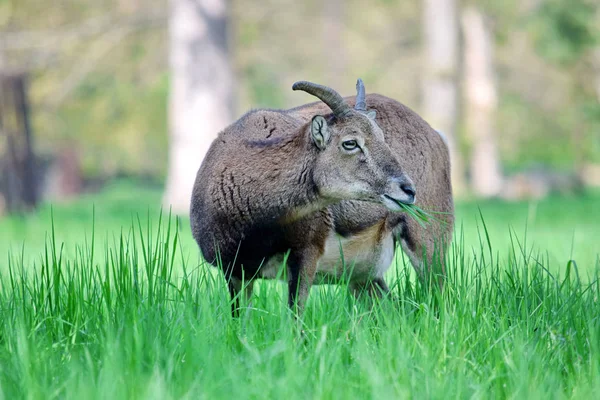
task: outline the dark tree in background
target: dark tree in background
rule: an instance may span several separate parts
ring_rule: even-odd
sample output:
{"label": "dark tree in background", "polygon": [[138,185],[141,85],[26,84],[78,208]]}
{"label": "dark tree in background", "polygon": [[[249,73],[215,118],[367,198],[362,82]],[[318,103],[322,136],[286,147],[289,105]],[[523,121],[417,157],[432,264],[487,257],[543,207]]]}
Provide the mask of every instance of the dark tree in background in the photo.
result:
{"label": "dark tree in background", "polygon": [[0,202],[0,214],[5,210],[9,212],[19,212],[28,211],[35,208],[38,199],[37,192],[29,115],[29,106],[26,87],[26,74],[20,73],[4,74],[0,71]]}

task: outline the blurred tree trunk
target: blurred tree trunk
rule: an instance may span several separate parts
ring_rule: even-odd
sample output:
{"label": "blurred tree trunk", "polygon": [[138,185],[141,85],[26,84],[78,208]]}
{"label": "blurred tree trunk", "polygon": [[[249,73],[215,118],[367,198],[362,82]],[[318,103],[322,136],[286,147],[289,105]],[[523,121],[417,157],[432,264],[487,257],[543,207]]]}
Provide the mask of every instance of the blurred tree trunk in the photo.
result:
{"label": "blurred tree trunk", "polygon": [[126,14],[130,14],[136,12],[140,7],[140,1],[142,0],[118,0],[118,10],[122,13]]}
{"label": "blurred tree trunk", "polygon": [[30,211],[36,207],[38,198],[37,183],[35,177],[35,167],[30,125],[29,108],[27,93],[26,76],[22,73],[16,73],[8,75],[3,75],[0,70],[0,184],[0,208],[5,209],[9,212],[19,212]]}
{"label": "blurred tree trunk", "polygon": [[4,99],[3,101],[2,80],[2,76],[4,75],[5,63],[4,59],[5,59],[3,48],[0,48],[0,217],[6,213],[7,205],[5,193],[6,190],[5,175],[4,171],[5,169],[4,165],[8,157],[5,155],[7,151],[7,136],[4,129],[3,114],[4,114],[3,107]]}
{"label": "blurred tree trunk", "polygon": [[600,103],[600,48],[596,48],[593,53],[592,58],[592,63],[595,77],[594,78],[594,89],[597,99],[598,103]]}
{"label": "blurred tree trunk", "polygon": [[423,110],[424,117],[434,129],[442,131],[447,139],[450,153],[452,168],[452,179],[454,190],[459,193],[464,190],[464,169],[458,149],[456,131],[459,111],[458,98],[459,33],[456,0],[424,0],[423,20],[424,38],[424,53]]}
{"label": "blurred tree trunk", "polygon": [[346,60],[345,50],[343,39],[345,0],[325,0],[323,4],[324,22],[324,44],[325,58],[328,62],[324,65],[327,68],[326,73],[328,86],[340,91],[344,87],[344,83]]}
{"label": "blurred tree trunk", "polygon": [[233,78],[228,51],[228,0],[170,0],[170,63],[171,73],[170,114],[170,139],[169,168],[164,203],[178,213],[188,213],[191,195],[197,171],[212,141],[221,130],[231,123]]}
{"label": "blurred tree trunk", "polygon": [[464,38],[464,55],[465,119],[467,132],[472,144],[470,163],[471,188],[476,195],[486,197],[498,195],[501,191],[503,182],[495,134],[495,115],[497,107],[497,95],[494,66],[494,40],[481,11],[473,7],[467,7],[462,13],[462,26]]}

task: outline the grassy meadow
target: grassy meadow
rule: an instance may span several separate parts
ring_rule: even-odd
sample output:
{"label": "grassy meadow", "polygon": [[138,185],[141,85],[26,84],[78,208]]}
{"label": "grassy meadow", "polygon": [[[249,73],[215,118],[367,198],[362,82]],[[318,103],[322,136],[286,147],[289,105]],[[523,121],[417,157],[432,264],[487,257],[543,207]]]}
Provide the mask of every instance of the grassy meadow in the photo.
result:
{"label": "grassy meadow", "polygon": [[457,233],[449,257],[448,282],[443,294],[427,290],[415,282],[413,270],[400,252],[387,278],[393,294],[372,307],[352,297],[343,286],[313,287],[300,332],[286,306],[286,286],[271,281],[256,285],[252,304],[239,319],[232,320],[224,281],[213,269],[202,264],[187,221],[159,213],[161,190],[120,181],[100,193],[64,205],[44,206],[32,216],[0,218],[0,399],[103,398],[193,398],[362,398],[598,398],[600,392],[600,192],[574,197],[554,197],[534,202],[467,201],[457,204]]}

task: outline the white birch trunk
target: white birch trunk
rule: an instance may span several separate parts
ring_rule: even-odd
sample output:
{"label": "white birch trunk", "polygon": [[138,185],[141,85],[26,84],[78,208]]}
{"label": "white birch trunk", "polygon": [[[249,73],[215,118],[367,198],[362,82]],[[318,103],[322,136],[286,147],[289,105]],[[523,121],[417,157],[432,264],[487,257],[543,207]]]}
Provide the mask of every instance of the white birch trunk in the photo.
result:
{"label": "white birch trunk", "polygon": [[490,197],[498,195],[502,188],[503,182],[496,139],[495,124],[495,115],[497,107],[497,93],[494,66],[494,40],[481,11],[473,7],[467,7],[462,14],[462,24],[464,39],[464,53],[465,117],[467,133],[472,143],[472,150],[470,160],[471,187],[474,194],[484,197]]}
{"label": "white birch trunk", "polygon": [[458,93],[459,35],[456,0],[424,0],[423,20],[424,56],[423,103],[423,116],[435,129],[443,132],[448,141],[452,167],[452,181],[455,192],[461,192],[464,188],[464,168],[462,164],[457,146],[456,130],[459,110],[458,103]]}
{"label": "white birch trunk", "polygon": [[176,213],[188,213],[191,195],[196,173],[212,141],[218,133],[232,121],[232,106],[233,76],[228,53],[228,36],[227,32],[228,2],[224,0],[170,0],[170,52],[171,86],[169,110],[170,134],[169,168],[164,203]]}

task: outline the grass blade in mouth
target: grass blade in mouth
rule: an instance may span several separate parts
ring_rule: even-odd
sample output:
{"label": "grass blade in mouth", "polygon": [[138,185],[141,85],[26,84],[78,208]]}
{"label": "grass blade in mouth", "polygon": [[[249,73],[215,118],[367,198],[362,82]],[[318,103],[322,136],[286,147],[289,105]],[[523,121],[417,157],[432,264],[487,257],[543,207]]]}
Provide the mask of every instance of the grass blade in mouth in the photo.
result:
{"label": "grass blade in mouth", "polygon": [[406,204],[396,200],[394,200],[401,208],[401,209],[423,227],[428,223],[433,220],[438,220],[436,221],[445,222],[435,218],[428,212],[413,204]]}

